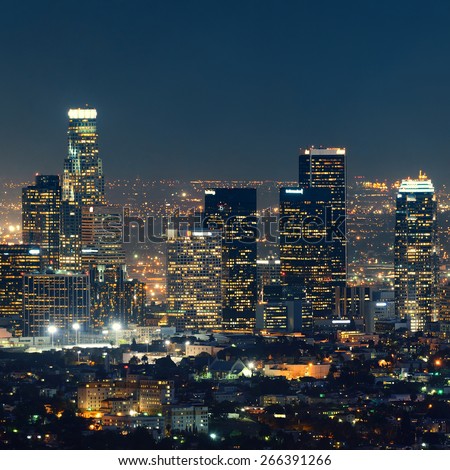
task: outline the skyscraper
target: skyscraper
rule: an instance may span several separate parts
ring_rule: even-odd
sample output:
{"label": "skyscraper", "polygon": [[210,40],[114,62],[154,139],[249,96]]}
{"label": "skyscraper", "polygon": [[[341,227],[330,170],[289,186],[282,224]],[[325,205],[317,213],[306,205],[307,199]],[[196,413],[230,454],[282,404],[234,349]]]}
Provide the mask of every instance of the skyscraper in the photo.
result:
{"label": "skyscraper", "polygon": [[42,260],[44,267],[51,267],[56,270],[59,266],[60,238],[60,222],[61,188],[59,182],[59,176],[55,175],[36,175],[36,181],[34,185],[23,188],[22,193],[22,229],[23,243],[31,245],[36,245],[40,247],[42,251]]}
{"label": "skyscraper", "polygon": [[438,303],[439,271],[437,237],[437,205],[434,187],[431,181],[421,172],[418,179],[407,179],[402,181],[397,195],[396,204],[395,244],[394,248],[395,258],[394,266],[395,272],[395,292],[396,314],[402,318],[406,318],[411,331],[419,331],[426,330],[431,323],[438,320]]}
{"label": "skyscraper", "polygon": [[306,300],[311,303],[314,316],[318,318],[328,318],[332,313],[334,293],[331,258],[333,245],[339,243],[339,240],[331,240],[326,221],[326,212],[331,202],[331,192],[329,188],[280,188],[280,246],[281,280],[282,284],[292,287],[304,287],[306,292]]}
{"label": "skyscraper", "polygon": [[255,325],[255,315],[257,299],[257,277],[256,258],[257,252],[256,189],[244,188],[217,188],[205,190],[205,225],[208,230],[219,231],[222,235],[222,297],[223,307],[222,314],[223,318],[222,323],[223,327],[229,329],[252,329]]}
{"label": "skyscraper", "polygon": [[41,251],[39,247],[31,245],[0,245],[0,317],[11,319],[15,334],[19,335],[23,327],[22,309],[23,295],[23,277],[25,273],[38,272],[41,267]]}
{"label": "skyscraper", "polygon": [[61,202],[61,210],[60,247],[59,266],[61,270],[80,272],[82,268],[81,247],[81,217],[82,211],[80,205],[73,201],[66,200]]}
{"label": "skyscraper", "polygon": [[97,121],[97,113],[96,109],[90,108],[80,109],[69,109],[68,146],[68,154],[65,160],[63,178],[63,199],[77,202],[82,205],[102,205],[105,203],[104,180],[102,164],[102,160],[99,155],[98,144]]}
{"label": "skyscraper", "polygon": [[333,243],[331,256],[332,270],[332,277],[334,286],[345,287],[347,276],[347,257],[346,218],[347,190],[346,163],[346,150],[343,148],[316,148],[312,147],[307,149],[301,149],[299,159],[299,187],[304,189],[313,188],[329,188],[331,192],[332,211],[331,214],[336,228],[342,236],[339,237],[339,243]]}
{"label": "skyscraper", "polygon": [[186,320],[186,326],[208,329],[216,328],[220,326],[222,310],[222,240],[219,234],[199,230],[181,235],[168,236],[167,245],[167,302],[170,310],[184,312]]}

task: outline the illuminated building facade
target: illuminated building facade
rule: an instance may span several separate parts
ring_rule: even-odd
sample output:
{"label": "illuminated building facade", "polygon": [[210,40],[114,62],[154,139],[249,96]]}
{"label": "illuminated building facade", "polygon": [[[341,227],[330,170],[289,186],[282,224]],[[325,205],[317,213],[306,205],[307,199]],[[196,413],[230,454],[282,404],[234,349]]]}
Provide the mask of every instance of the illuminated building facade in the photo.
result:
{"label": "illuminated building facade", "polygon": [[66,200],[61,202],[61,217],[60,243],[59,266],[61,270],[76,272],[80,272],[82,268],[81,247],[81,207],[75,202]]}
{"label": "illuminated building facade", "polygon": [[23,286],[23,302],[24,336],[48,336],[48,329],[50,325],[55,326],[60,330],[62,335],[69,336],[73,323],[80,323],[83,330],[90,326],[90,287],[89,276],[85,274],[73,274],[59,271],[55,272],[25,274]]}
{"label": "illuminated building facade", "polygon": [[394,263],[396,315],[402,318],[406,318],[411,331],[420,331],[427,330],[432,322],[437,321],[438,309],[438,291],[439,269],[437,246],[437,205],[434,187],[431,181],[421,173],[418,179],[409,179],[403,180],[397,193],[396,208],[395,243],[394,249],[395,255]]}
{"label": "illuminated building facade", "polygon": [[192,232],[188,232],[183,236],[169,236],[167,243],[167,303],[170,311],[185,312],[186,326],[207,329],[218,328],[221,322],[222,308],[222,239],[219,233],[215,233],[200,230]]}
{"label": "illuminated building facade", "polygon": [[81,205],[102,205],[105,203],[104,180],[102,161],[99,155],[98,144],[97,121],[97,111],[91,108],[79,109],[69,109],[68,144],[68,154],[65,160],[63,178],[63,199],[76,202]]}
{"label": "illuminated building facade", "polygon": [[131,399],[133,411],[140,413],[156,413],[162,411],[163,406],[168,406],[172,404],[174,400],[174,382],[170,380],[149,380],[137,376],[133,380],[121,381],[110,381],[106,380],[98,382],[92,382],[84,384],[78,387],[78,408],[83,411],[100,411],[104,405],[105,400],[112,399],[121,399],[126,400]]}
{"label": "illuminated building facade", "polygon": [[26,273],[36,272],[40,270],[41,264],[41,251],[39,247],[31,245],[0,245],[0,317],[11,318],[15,335],[19,335],[23,327],[22,309],[23,295],[23,275]]}
{"label": "illuminated building facade", "polygon": [[328,188],[331,192],[331,214],[332,218],[339,230],[334,233],[336,240],[331,246],[332,277],[334,286],[345,287],[347,278],[347,235],[346,225],[347,203],[346,149],[342,148],[316,148],[312,147],[307,149],[301,149],[299,157],[299,187],[304,189],[313,188]]}
{"label": "illuminated building facade", "polygon": [[256,211],[257,207],[256,189],[248,188],[218,188],[205,190],[205,224],[207,229],[219,231],[222,236],[222,326],[226,329],[252,329],[255,325],[255,315],[257,299],[257,269],[256,265],[257,249],[256,237],[257,231]]}
{"label": "illuminated building facade", "polygon": [[31,245],[36,245],[40,247],[42,251],[42,260],[44,268],[49,267],[56,270],[59,266],[60,236],[60,218],[61,196],[61,189],[58,175],[36,175],[36,179],[35,184],[22,189],[22,229],[23,243]]}
{"label": "illuminated building facade", "polygon": [[333,243],[340,242],[328,240],[325,212],[331,201],[331,189],[280,188],[280,222],[279,226],[280,242],[281,279],[283,285],[291,287],[305,287],[306,298],[311,304],[314,317],[321,318],[328,318],[332,315],[334,296],[334,288],[331,257]]}

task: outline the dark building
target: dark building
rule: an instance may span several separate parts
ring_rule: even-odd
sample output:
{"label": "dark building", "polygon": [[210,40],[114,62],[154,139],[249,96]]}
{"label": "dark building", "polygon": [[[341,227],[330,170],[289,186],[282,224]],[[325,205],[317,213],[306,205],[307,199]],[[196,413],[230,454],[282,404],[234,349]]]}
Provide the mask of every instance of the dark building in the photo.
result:
{"label": "dark building", "polygon": [[329,318],[332,314],[333,309],[335,284],[332,277],[332,265],[331,256],[333,252],[333,245],[341,242],[329,239],[326,221],[326,211],[330,204],[331,198],[331,189],[280,188],[280,253],[281,271],[280,275],[282,284],[287,286],[305,288],[306,298],[311,304],[314,317],[321,318]]}
{"label": "dark building", "polygon": [[263,291],[263,300],[258,303],[256,314],[256,328],[260,330],[289,333],[298,332],[309,334],[313,331],[313,322],[311,305],[306,299],[304,287],[293,287],[273,284],[264,286]]}
{"label": "dark building", "polygon": [[335,287],[335,316],[352,319],[359,318],[364,318],[370,302],[372,299],[372,288],[365,286],[354,286],[345,288],[339,287]]}
{"label": "dark building", "polygon": [[205,220],[204,225],[210,230],[219,231],[222,235],[222,299],[223,303],[222,316],[222,324],[225,329],[252,329],[255,325],[255,312],[257,300],[257,269],[256,265],[257,247],[257,225],[256,216],[257,202],[256,189],[242,188],[218,188],[205,190]]}
{"label": "dark building", "polygon": [[262,259],[257,259],[257,274],[258,296],[259,299],[262,300],[263,292],[263,288],[268,285],[279,284],[280,282],[280,261],[278,257],[276,258],[273,256],[269,256]]}
{"label": "dark building", "polygon": [[41,252],[40,248],[32,245],[0,245],[0,317],[9,318],[11,321],[11,326],[16,336],[20,336],[23,325],[22,311],[23,297],[23,278],[24,274],[39,271],[41,266]]}
{"label": "dark building", "polygon": [[58,175],[36,175],[36,181],[34,185],[23,188],[22,193],[22,229],[23,243],[31,245],[36,245],[40,247],[42,251],[43,268],[50,267],[56,270],[59,266],[60,234],[60,218],[61,196],[61,189]]}
{"label": "dark building", "polygon": [[146,298],[146,294],[145,283],[139,281],[134,279],[129,279],[127,273],[125,265],[119,266],[107,266],[101,265],[90,269],[91,297],[91,318],[92,326],[96,328],[101,328],[107,326],[113,321],[118,321],[124,326],[133,323],[142,324],[145,312]]}
{"label": "dark building", "polygon": [[347,186],[346,167],[346,150],[342,148],[316,148],[312,147],[308,149],[301,149],[299,159],[299,187],[304,189],[311,188],[328,188],[331,192],[331,218],[340,234],[335,233],[337,240],[331,247],[332,278],[335,286],[345,287],[347,278],[347,248],[346,225]]}

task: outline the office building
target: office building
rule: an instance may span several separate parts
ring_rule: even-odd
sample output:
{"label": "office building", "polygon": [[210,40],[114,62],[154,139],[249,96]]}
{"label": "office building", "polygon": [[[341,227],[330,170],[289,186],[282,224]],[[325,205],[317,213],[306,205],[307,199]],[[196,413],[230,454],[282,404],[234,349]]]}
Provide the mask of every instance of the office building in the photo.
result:
{"label": "office building", "polygon": [[76,272],[81,272],[82,268],[82,260],[81,251],[82,247],[81,242],[81,215],[82,213],[80,205],[75,202],[66,200],[61,202],[61,210],[60,221],[61,225],[60,234],[60,242],[59,265],[61,270]]}
{"label": "office building", "polygon": [[398,191],[396,202],[396,215],[394,257],[396,316],[407,319],[409,330],[414,331],[428,330],[432,322],[438,321],[438,299],[439,271],[437,237],[437,205],[434,187],[431,181],[424,174],[420,173],[419,178],[403,180]]}
{"label": "office building", "polygon": [[63,200],[74,201],[82,206],[87,205],[101,205],[105,204],[104,178],[102,164],[102,160],[99,155],[97,125],[97,111],[91,108],[79,109],[70,109],[68,113],[69,118],[68,135],[68,154],[64,162],[63,185]]}
{"label": "office building", "polygon": [[372,300],[372,288],[365,286],[349,286],[344,288],[337,286],[335,289],[335,315],[340,318],[357,319],[364,318],[370,301]]}
{"label": "office building", "polygon": [[118,210],[108,207],[84,206],[81,210],[81,257],[83,269],[89,269],[100,266],[115,268],[126,265],[125,252],[122,240],[122,216],[116,212]]}
{"label": "office building", "polygon": [[312,147],[307,149],[301,149],[299,157],[299,187],[304,189],[313,188],[326,188],[330,190],[331,194],[331,217],[328,215],[328,223],[333,222],[334,231],[332,232],[335,242],[331,246],[331,255],[332,277],[334,286],[345,287],[347,276],[347,248],[346,225],[347,195],[346,158],[346,150],[343,148],[316,148]]}
{"label": "office building", "polygon": [[218,328],[221,322],[222,310],[222,239],[219,233],[215,233],[202,230],[188,232],[184,235],[174,234],[168,238],[166,247],[167,259],[167,301],[169,311],[185,312],[187,327],[206,329]]}
{"label": "office building", "polygon": [[257,252],[256,189],[244,188],[217,188],[205,190],[205,219],[204,224],[206,229],[220,232],[222,236],[222,324],[225,329],[239,329],[248,330],[255,327],[255,314],[257,299],[257,277],[256,258]]}
{"label": "office building", "polygon": [[22,189],[22,234],[24,244],[39,246],[41,249],[42,260],[44,268],[50,267],[57,270],[59,266],[60,236],[60,218],[61,196],[61,189],[58,175],[36,175],[36,179],[35,184]]}
{"label": "office building", "polygon": [[41,265],[41,253],[40,248],[32,245],[0,245],[0,317],[9,318],[15,335],[20,337],[23,326],[22,308],[23,298],[23,277],[25,273],[39,272]]}
{"label": "office building", "polygon": [[279,284],[280,282],[280,259],[273,256],[269,256],[261,259],[257,259],[257,276],[258,296],[258,300],[262,300],[263,288],[268,285]]}
{"label": "office building", "polygon": [[44,273],[30,273],[24,275],[23,296],[24,336],[48,336],[48,326],[54,326],[59,330],[58,337],[63,341],[70,336],[73,323],[80,323],[82,331],[90,327],[90,289],[89,276],[85,274],[75,274],[59,271],[49,271]]}
{"label": "office building", "polygon": [[293,287],[273,284],[267,285],[263,288],[263,298],[258,304],[256,310],[256,329],[274,332],[286,333],[301,332],[305,334],[312,334],[313,327],[312,310],[311,305],[306,299],[304,288],[298,287]]}
{"label": "office building", "polygon": [[330,189],[305,188],[280,188],[280,246],[281,278],[282,284],[291,287],[298,287],[305,288],[306,300],[311,303],[314,318],[328,318],[332,316],[335,284],[332,277],[332,264],[331,257],[333,245],[341,242],[329,239],[327,229],[325,212],[330,203],[331,197]]}

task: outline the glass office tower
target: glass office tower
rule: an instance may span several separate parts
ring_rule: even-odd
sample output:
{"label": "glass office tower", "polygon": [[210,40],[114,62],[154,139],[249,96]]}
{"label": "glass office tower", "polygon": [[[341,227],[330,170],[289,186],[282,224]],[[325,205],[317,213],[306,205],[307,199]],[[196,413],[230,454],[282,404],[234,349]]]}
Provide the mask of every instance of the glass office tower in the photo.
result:
{"label": "glass office tower", "polygon": [[105,205],[104,178],[102,164],[102,160],[99,155],[97,125],[97,111],[91,108],[79,109],[69,109],[68,144],[68,154],[65,160],[64,166],[63,183],[63,199],[77,202],[82,205]]}
{"label": "glass office tower", "polygon": [[395,292],[396,314],[402,318],[406,318],[410,331],[423,331],[428,329],[431,323],[438,320],[438,303],[439,271],[437,237],[437,205],[434,187],[430,179],[421,173],[418,179],[407,179],[402,181],[396,199],[395,251]]}
{"label": "glass office tower", "polygon": [[[331,203],[331,192],[329,188],[325,189],[308,188],[280,188],[280,220],[279,224],[280,240],[280,260],[281,264],[280,273],[281,283],[286,286],[293,287],[304,287],[306,294],[306,300],[311,304],[314,317],[319,318],[328,318],[332,315],[334,294],[332,271],[332,260],[333,246],[339,243],[339,240],[330,240],[326,222],[326,213]],[[302,327],[311,329],[305,318]]]}
{"label": "glass office tower", "polygon": [[331,191],[332,213],[331,211],[333,221],[339,234],[335,233],[340,242],[333,243],[331,256],[333,284],[337,287],[345,288],[347,276],[347,258],[346,215],[347,193],[346,160],[346,150],[343,148],[316,148],[312,147],[307,149],[301,149],[299,157],[299,187],[304,189],[313,188],[327,188]]}
{"label": "glass office tower", "polygon": [[36,183],[22,189],[22,231],[23,243],[31,245],[38,245],[41,249],[43,268],[51,267],[53,269],[59,269],[60,235],[60,219],[61,197],[61,189],[58,175],[36,175]]}
{"label": "glass office tower", "polygon": [[225,329],[239,329],[248,330],[255,328],[255,315],[257,299],[257,272],[256,259],[257,255],[256,230],[257,225],[256,216],[257,202],[256,189],[246,188],[212,188],[205,190],[205,218],[204,225],[207,229],[220,232],[222,236],[222,299],[223,303],[222,316],[222,324]]}

